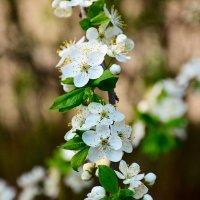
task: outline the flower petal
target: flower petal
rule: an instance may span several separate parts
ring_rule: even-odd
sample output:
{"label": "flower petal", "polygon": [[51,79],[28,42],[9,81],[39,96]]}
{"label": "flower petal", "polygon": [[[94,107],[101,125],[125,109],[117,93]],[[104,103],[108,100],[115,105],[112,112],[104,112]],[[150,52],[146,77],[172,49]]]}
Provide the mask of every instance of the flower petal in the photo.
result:
{"label": "flower petal", "polygon": [[125,175],[126,175],[128,171],[128,167],[126,162],[123,160],[121,160],[119,166],[119,170]]}
{"label": "flower petal", "polygon": [[102,64],[102,63],[104,59],[105,54],[98,51],[90,53],[87,60],[87,64],[91,66],[96,66]]}
{"label": "flower petal", "polygon": [[95,39],[95,40],[98,39],[98,30],[96,28],[92,27],[90,28],[86,31],[86,37],[88,40]]}
{"label": "flower petal", "polygon": [[89,81],[89,77],[87,73],[85,72],[81,72],[83,73],[80,73],[76,76],[74,78],[74,85],[77,87],[81,87],[85,86],[88,82]]}
{"label": "flower petal", "polygon": [[102,104],[94,102],[93,102],[89,104],[88,107],[89,111],[94,114],[97,114],[102,112],[102,108],[103,108]]}
{"label": "flower petal", "polygon": [[106,153],[105,153],[107,158],[111,161],[114,162],[118,162],[122,159],[123,153],[121,150],[115,150],[109,149],[111,150],[106,151]]}
{"label": "flower petal", "polygon": [[95,131],[90,130],[85,132],[84,132],[82,136],[82,138],[85,144],[89,145],[87,146],[95,147],[99,144],[100,140],[99,136],[97,135]]}
{"label": "flower petal", "polygon": [[118,178],[121,179],[125,179],[125,176],[121,173],[115,170],[115,172]]}
{"label": "flower petal", "polygon": [[95,162],[100,159],[104,157],[105,155],[103,151],[98,147],[93,147],[95,148],[91,147],[89,150],[88,155],[89,160],[93,162]]}
{"label": "flower petal", "polygon": [[104,71],[102,66],[98,65],[100,66],[94,66],[89,68],[88,70],[89,78],[92,79],[96,79],[100,77],[103,73],[103,71]]}
{"label": "flower petal", "polygon": [[96,131],[99,137],[100,137],[104,139],[108,138],[110,135],[110,131],[109,126],[103,125],[97,125],[96,127]]}
{"label": "flower petal", "polygon": [[86,119],[85,123],[85,127],[90,128],[96,125],[100,122],[100,115],[94,114],[89,114],[87,118]]}
{"label": "flower petal", "polygon": [[122,146],[122,142],[120,138],[121,137],[116,136],[112,136],[110,137],[108,143],[109,141],[110,148],[114,149],[115,150],[119,150]]}
{"label": "flower petal", "polygon": [[125,118],[124,114],[122,114],[122,113],[118,111],[115,111],[111,113],[110,112],[109,117],[114,121],[119,122],[124,120]]}
{"label": "flower petal", "polygon": [[133,149],[133,147],[130,141],[131,140],[125,139],[123,139],[122,142],[122,150],[126,152],[127,153],[132,153]]}

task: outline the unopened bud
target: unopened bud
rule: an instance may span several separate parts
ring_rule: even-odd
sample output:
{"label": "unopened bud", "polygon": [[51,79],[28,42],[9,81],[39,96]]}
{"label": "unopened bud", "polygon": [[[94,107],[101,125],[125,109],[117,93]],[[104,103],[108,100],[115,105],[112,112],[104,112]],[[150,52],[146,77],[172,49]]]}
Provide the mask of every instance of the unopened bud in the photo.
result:
{"label": "unopened bud", "polygon": [[120,65],[114,64],[110,67],[110,71],[113,75],[117,75],[120,74],[121,70],[121,69]]}
{"label": "unopened bud", "polygon": [[145,177],[144,179],[147,184],[151,186],[152,185],[154,184],[156,179],[156,175],[153,173],[148,173]]}

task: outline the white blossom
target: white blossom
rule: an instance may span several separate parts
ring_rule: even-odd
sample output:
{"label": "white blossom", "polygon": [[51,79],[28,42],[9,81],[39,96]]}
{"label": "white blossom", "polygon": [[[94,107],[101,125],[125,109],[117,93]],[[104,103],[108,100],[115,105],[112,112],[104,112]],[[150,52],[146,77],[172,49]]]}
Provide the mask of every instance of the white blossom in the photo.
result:
{"label": "white blossom", "polygon": [[139,174],[140,170],[140,166],[136,163],[132,163],[129,167],[127,164],[124,160],[122,160],[120,161],[119,170],[122,172],[115,171],[115,172],[119,179],[125,180],[122,182],[125,184],[131,184],[131,188],[134,188],[141,184],[141,180],[144,178],[144,174]]}
{"label": "white blossom", "polygon": [[106,157],[111,161],[116,162],[120,161],[123,155],[123,153],[121,149],[122,145],[122,142],[119,136],[115,135],[111,135],[110,131],[109,126],[103,125],[98,125],[97,124],[95,132],[94,130],[90,130],[83,133],[82,138],[85,143],[90,147],[88,155],[88,158],[93,162],[94,162],[104,157]]}
{"label": "white blossom", "polygon": [[121,138],[122,144],[122,151],[123,151],[127,153],[131,153],[133,150],[133,146],[132,146],[130,137],[132,132],[132,128],[131,127],[127,125],[122,121],[123,122],[115,122],[111,127],[111,132],[113,135],[117,135]]}
{"label": "white blossom", "polygon": [[93,27],[89,28],[86,32],[86,38],[89,40],[97,40],[102,43],[107,45],[108,46],[112,43],[119,34],[122,34],[122,30],[119,28],[115,26],[108,26],[108,23],[104,23],[106,24],[100,25],[98,29]]}
{"label": "white blossom", "polygon": [[66,186],[70,187],[73,191],[73,192],[78,193],[79,193],[85,188],[87,188],[91,186],[93,182],[91,181],[83,181],[81,178],[81,172],[82,174],[81,169],[79,172],[73,171],[71,171],[69,175],[65,177],[64,182]]}
{"label": "white blossom", "polygon": [[45,170],[41,167],[34,167],[31,171],[23,174],[17,179],[17,183],[20,187],[25,188],[29,186],[33,186],[40,182],[44,179],[45,175]]}
{"label": "white blossom", "polygon": [[90,41],[82,43],[76,48],[74,48],[69,52],[70,56],[70,63],[65,65],[61,68],[62,75],[61,76],[63,81],[67,78],[73,78],[74,85],[77,87],[82,87],[86,85],[89,81],[91,79],[96,79],[100,77],[103,73],[103,68],[101,65],[107,52],[107,46],[101,44],[95,40],[90,40]]}
{"label": "white blossom", "polygon": [[111,11],[112,12],[109,12],[106,6],[106,3],[104,6],[104,11],[105,15],[109,18],[111,23],[115,26],[121,28],[123,27],[123,22],[121,18],[121,17],[118,12],[114,7],[115,6],[112,6]]}
{"label": "white blossom", "polygon": [[72,7],[70,6],[64,6],[62,7],[61,5],[63,1],[64,3],[64,0],[54,0],[52,3],[52,8],[54,8],[54,14],[58,17],[70,17],[72,14]]}
{"label": "white blossom", "polygon": [[85,123],[87,127],[92,127],[98,124],[106,125],[110,125],[114,122],[119,122],[123,120],[124,120],[125,116],[123,114],[116,110],[116,109],[113,105],[109,104],[103,105],[99,103],[98,103],[93,102],[88,105],[88,110],[89,108],[90,113],[86,119]]}
{"label": "white blossom", "polygon": [[50,168],[48,172],[48,176],[45,178],[44,183],[44,194],[49,197],[53,198],[57,198],[59,194],[60,190],[60,185],[59,185],[60,183],[61,175],[59,171],[55,168]]}
{"label": "white blossom", "polygon": [[106,196],[106,192],[104,188],[100,186],[96,186],[92,189],[91,193],[87,194],[87,198],[84,199],[86,200],[100,200]]}
{"label": "white blossom", "polygon": [[121,70],[121,69],[120,65],[114,64],[109,68],[109,69],[113,75],[116,75],[120,74]]}
{"label": "white blossom", "polygon": [[64,138],[68,141],[69,140],[73,138],[76,134],[76,130],[78,129],[79,130],[87,130],[88,128],[85,124],[86,119],[89,114],[89,111],[87,107],[83,106],[80,106],[78,110],[78,114],[73,117],[72,120],[71,124],[72,128],[67,132]]}
{"label": "white blossom", "polygon": [[96,0],[69,0],[71,1],[64,0],[63,2],[62,0],[61,7],[67,7],[71,6],[72,7],[76,6],[87,7],[91,6],[93,2],[98,1]]}
{"label": "white blossom", "polygon": [[147,195],[148,189],[142,182],[138,187],[132,188],[130,184],[129,190],[130,189],[133,190],[134,194],[134,196],[133,194],[134,199],[141,199],[146,193]]}
{"label": "white blossom", "polygon": [[155,183],[156,177],[157,176],[153,173],[149,173],[145,175],[144,179],[147,184],[151,186]]}
{"label": "white blossom", "polygon": [[183,100],[178,98],[173,98],[167,97],[169,98],[166,98],[156,104],[152,106],[151,111],[154,115],[158,116],[161,121],[166,122],[172,119],[178,118],[184,116],[187,110],[187,106]]}
{"label": "white blossom", "polygon": [[119,62],[125,62],[129,59],[131,58],[131,57],[127,55],[129,51],[131,51],[134,47],[134,43],[131,39],[127,38],[127,36],[123,34],[121,34],[117,36],[115,43],[114,43],[109,46],[107,54],[111,57],[115,57]]}
{"label": "white blossom", "polygon": [[4,180],[0,179],[0,199],[3,200],[13,200],[15,197],[16,193],[15,189],[7,185],[7,184]]}
{"label": "white blossom", "polygon": [[31,200],[35,199],[36,196],[40,194],[41,194],[41,193],[40,189],[36,186],[27,186],[29,187],[25,187],[21,192],[19,195],[18,200]]}
{"label": "white blossom", "polygon": [[197,81],[200,81],[200,59],[198,58],[194,58],[196,59],[191,59],[189,62],[184,65],[183,66],[181,71],[177,77],[177,81],[179,85],[185,88],[189,85],[190,81],[194,80],[193,79]]}

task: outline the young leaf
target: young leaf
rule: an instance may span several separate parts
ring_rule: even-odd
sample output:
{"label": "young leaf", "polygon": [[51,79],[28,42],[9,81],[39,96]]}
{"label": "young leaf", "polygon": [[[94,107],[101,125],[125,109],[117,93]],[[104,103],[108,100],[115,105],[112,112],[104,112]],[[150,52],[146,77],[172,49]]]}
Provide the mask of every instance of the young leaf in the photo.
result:
{"label": "young leaf", "polygon": [[71,167],[76,171],[78,171],[78,168],[83,164],[87,157],[89,149],[89,147],[84,147],[83,149],[78,152],[78,153],[74,155],[71,161]]}
{"label": "young leaf", "polygon": [[104,7],[105,0],[98,0],[98,1],[92,4],[92,6],[90,6],[89,10],[88,8],[88,13],[87,14],[88,18],[92,19],[93,18],[99,14],[99,13],[103,11],[103,7]]}
{"label": "young leaf", "polygon": [[111,89],[115,88],[117,80],[118,80],[118,77],[115,77],[109,70],[105,70],[101,77],[97,78],[99,79],[93,80],[91,82],[91,86],[96,87],[97,87],[102,90],[105,91],[111,90]]}
{"label": "young leaf", "polygon": [[109,18],[106,16],[105,16],[104,12],[99,13],[97,16],[93,17],[95,18],[90,19],[90,21],[93,26],[97,25],[101,25],[109,21]]}
{"label": "young leaf", "polygon": [[123,189],[121,190],[120,191],[120,199],[123,199],[124,200],[128,198],[129,197],[131,197],[132,198],[134,193],[133,192],[132,190],[127,189]]}
{"label": "young leaf", "polygon": [[100,165],[99,168],[99,181],[102,186],[103,187],[104,187],[106,191],[112,193],[112,194],[116,194],[118,191],[118,182],[115,172],[110,168],[108,166]]}
{"label": "young leaf", "polygon": [[62,83],[71,85],[75,84],[73,82],[73,78],[68,78],[66,79],[61,81]]}
{"label": "young leaf", "polygon": [[79,150],[87,146],[86,145],[84,142],[83,142],[81,137],[76,137],[72,139],[68,141],[66,141],[68,142],[63,145],[62,146],[63,149],[74,150]]}
{"label": "young leaf", "polygon": [[89,18],[87,18],[83,19],[81,22],[80,20],[80,25],[83,30],[86,31],[88,30],[86,29],[90,29],[88,28],[92,27],[92,25]]}
{"label": "young leaf", "polygon": [[58,97],[54,100],[54,104],[51,106],[50,110],[60,109],[58,110],[61,112],[67,111],[81,104],[83,100],[84,92],[85,88],[78,88],[76,89],[75,89],[69,92],[68,93]]}

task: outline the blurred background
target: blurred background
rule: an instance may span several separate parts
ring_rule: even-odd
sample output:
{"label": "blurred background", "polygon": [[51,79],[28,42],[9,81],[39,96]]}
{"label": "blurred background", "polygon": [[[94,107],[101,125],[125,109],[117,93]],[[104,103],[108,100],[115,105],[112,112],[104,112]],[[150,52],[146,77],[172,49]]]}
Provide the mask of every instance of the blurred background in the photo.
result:
{"label": "blurred background", "polygon": [[[52,156],[55,148],[64,141],[63,137],[68,129],[67,125],[72,116],[72,112],[65,114],[49,111],[54,98],[63,93],[62,89],[59,83],[59,74],[54,67],[59,59],[55,51],[64,40],[78,39],[84,34],[79,25],[79,9],[75,7],[72,18],[60,19],[54,16],[50,0],[0,0],[1,9],[0,16],[0,67],[1,71],[0,86],[0,177],[8,182],[11,186],[16,186],[16,180],[23,172],[31,170],[36,165],[45,166],[47,159]],[[133,107],[143,98],[145,87],[165,77],[175,77],[183,64],[193,57],[200,57],[200,0],[116,0],[116,6],[122,14],[127,25],[125,31],[128,36],[133,39],[136,45],[134,51],[131,52],[132,59],[122,66],[122,74],[118,83],[116,91],[120,99],[118,107],[120,111],[125,113],[128,124],[134,120]],[[188,137],[181,147],[161,156],[157,160],[152,160],[140,153],[139,149],[135,149],[133,154],[126,157],[130,162],[134,161],[139,163],[143,171],[147,172],[151,171],[157,174],[157,182],[150,192],[155,200],[175,200],[179,199],[186,200],[198,200],[200,195],[200,93],[191,93],[186,96],[189,107],[187,115],[189,122],[187,130]],[[72,193],[71,189],[65,188],[58,200],[68,200],[83,199],[83,197]],[[83,196],[91,189],[83,192]],[[49,199],[45,197],[41,199]]]}

